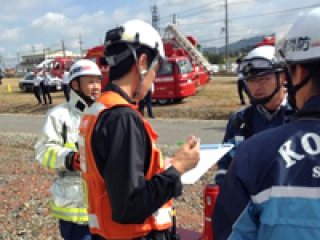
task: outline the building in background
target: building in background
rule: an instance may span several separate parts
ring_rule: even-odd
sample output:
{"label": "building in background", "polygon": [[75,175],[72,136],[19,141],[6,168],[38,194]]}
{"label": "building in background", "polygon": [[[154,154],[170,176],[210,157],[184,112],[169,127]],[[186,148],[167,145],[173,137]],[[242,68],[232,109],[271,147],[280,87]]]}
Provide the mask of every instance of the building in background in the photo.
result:
{"label": "building in background", "polygon": [[22,74],[33,71],[34,67],[42,62],[47,59],[53,59],[59,57],[63,57],[80,58],[79,54],[75,54],[71,51],[53,50],[52,51],[48,51],[38,52],[22,55],[21,56],[21,61],[17,66],[17,72],[18,74]]}

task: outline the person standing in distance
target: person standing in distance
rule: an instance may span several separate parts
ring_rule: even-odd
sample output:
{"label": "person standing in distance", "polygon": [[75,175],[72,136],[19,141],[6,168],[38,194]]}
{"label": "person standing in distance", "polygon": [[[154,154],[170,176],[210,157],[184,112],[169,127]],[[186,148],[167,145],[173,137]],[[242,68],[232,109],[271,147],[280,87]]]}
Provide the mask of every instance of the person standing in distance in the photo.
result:
{"label": "person standing in distance", "polygon": [[193,135],[186,142],[171,159],[170,164],[165,164],[160,151],[155,144],[158,136],[151,126],[142,116],[134,103],[143,99],[155,79],[157,71],[162,60],[165,57],[162,40],[159,34],[151,25],[140,20],[130,20],[122,25],[107,32],[105,40],[105,55],[110,67],[109,83],[96,103],[92,105],[82,119],[80,127],[80,158],[82,173],[88,192],[88,207],[90,222],[90,230],[101,239],[118,239],[161,240],[172,239],[172,233],[170,229],[172,225],[172,199],[182,194],[181,174],[194,167],[199,159],[199,143]]}
{"label": "person standing in distance", "polygon": [[70,100],[51,109],[47,114],[45,123],[41,134],[35,146],[36,160],[40,162],[43,166],[50,169],[54,169],[59,173],[50,190],[52,195],[51,206],[51,215],[59,220],[59,227],[61,235],[65,240],[91,240],[91,235],[88,226],[88,216],[84,201],[82,183],[82,179],[79,172],[80,166],[78,148],[80,120],[85,110],[100,96],[101,90],[101,72],[95,63],[89,60],[79,60],[72,65],[69,76],[70,94]]}
{"label": "person standing in distance", "polygon": [[42,104],[41,95],[41,89],[40,85],[43,80],[43,78],[40,70],[36,68],[33,81],[33,88],[34,94],[38,102],[38,106],[40,104]]}
{"label": "person standing in distance", "polygon": [[145,104],[147,105],[147,109],[148,115],[150,118],[155,118],[155,117],[152,110],[152,96],[154,89],[154,85],[153,83],[150,89],[147,93],[145,97],[145,98],[140,101],[139,102],[139,110],[144,117],[144,110]]}
{"label": "person standing in distance", "polygon": [[69,101],[70,97],[70,93],[69,78],[69,66],[65,65],[64,74],[63,72],[62,81],[62,85],[64,94],[66,101]]}
{"label": "person standing in distance", "polygon": [[243,75],[240,71],[240,64],[242,60],[243,59],[239,58],[236,61],[237,65],[238,63],[237,70],[237,90],[241,105],[245,105],[245,99],[244,92],[247,96],[247,90],[248,92],[246,84],[244,82]]}
{"label": "person standing in distance", "polygon": [[44,103],[47,104],[52,104],[52,98],[50,92],[50,79],[51,77],[49,73],[48,69],[43,68],[41,72],[41,76],[43,80],[40,83],[41,90],[43,95]]}

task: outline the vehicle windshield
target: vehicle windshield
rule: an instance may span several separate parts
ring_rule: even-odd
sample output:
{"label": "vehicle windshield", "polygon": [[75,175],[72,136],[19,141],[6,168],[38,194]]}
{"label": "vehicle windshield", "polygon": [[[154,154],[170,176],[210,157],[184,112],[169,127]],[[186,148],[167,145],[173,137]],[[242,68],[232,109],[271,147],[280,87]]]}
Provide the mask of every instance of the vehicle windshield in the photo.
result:
{"label": "vehicle windshield", "polygon": [[163,62],[160,66],[159,71],[158,69],[157,75],[173,75],[173,63],[169,62]]}
{"label": "vehicle windshield", "polygon": [[34,79],[34,75],[32,74],[28,74],[25,78],[25,80],[33,80]]}
{"label": "vehicle windshield", "polygon": [[190,61],[186,60],[180,60],[176,63],[178,64],[179,71],[182,75],[183,74],[189,73],[193,71],[192,65],[191,65]]}

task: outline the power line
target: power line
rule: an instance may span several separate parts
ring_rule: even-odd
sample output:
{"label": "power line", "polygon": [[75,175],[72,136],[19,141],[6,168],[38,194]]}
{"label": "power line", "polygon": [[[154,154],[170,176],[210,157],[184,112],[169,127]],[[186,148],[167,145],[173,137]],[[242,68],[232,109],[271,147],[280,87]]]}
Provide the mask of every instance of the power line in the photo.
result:
{"label": "power line", "polygon": [[[217,4],[217,1],[200,5],[196,7],[173,13],[175,14],[182,18],[187,17],[193,16],[198,14],[210,11],[215,8],[221,7],[225,7],[224,6],[223,0],[221,0],[221,2]],[[241,4],[247,3],[251,3],[254,1],[242,1],[238,2],[228,3],[229,7],[230,7]],[[162,19],[167,19],[172,18],[172,14],[162,17]],[[209,6],[212,5],[214,6]],[[163,20],[162,22],[164,22]]]}
{"label": "power line", "polygon": [[[320,4],[313,4],[315,5],[303,6],[305,7],[300,7],[289,9],[278,11],[269,12],[258,14],[242,16],[230,18],[230,21],[237,20],[238,20],[255,17],[260,17],[270,15],[276,15],[278,14],[292,12],[306,9],[313,8],[320,6]],[[225,20],[223,19],[215,19],[211,20],[197,22],[187,23],[181,23],[178,25],[195,25],[199,24],[216,23],[222,22]]]}
{"label": "power line", "polygon": [[[208,12],[215,8],[224,8],[225,6],[225,4],[218,4],[220,5],[216,5],[211,7],[207,7],[201,10],[193,12],[194,13],[184,14],[179,14],[179,17],[183,17],[182,18],[194,16],[199,14]],[[229,8],[239,4],[250,3],[252,3],[252,1],[240,1],[242,2],[228,3],[228,6]]]}
{"label": "power line", "polygon": [[314,8],[320,6],[320,4],[315,4],[313,5],[307,6],[294,8],[285,10],[269,12],[261,14],[258,14],[245,16],[235,17],[231,19],[234,20],[235,20],[248,18],[264,16],[271,15],[275,15],[283,13],[292,12],[301,10],[305,9]]}
{"label": "power line", "polygon": [[[211,5],[214,4],[216,5],[218,3],[214,2],[215,3],[211,2],[210,3],[206,3],[206,4],[199,5],[196,7],[191,8],[176,12],[174,13],[177,15],[184,14],[192,11],[201,9],[206,8]],[[162,18],[164,19],[173,17],[172,16],[172,14],[168,15],[167,15],[163,17]],[[221,2],[224,0],[220,0]]]}

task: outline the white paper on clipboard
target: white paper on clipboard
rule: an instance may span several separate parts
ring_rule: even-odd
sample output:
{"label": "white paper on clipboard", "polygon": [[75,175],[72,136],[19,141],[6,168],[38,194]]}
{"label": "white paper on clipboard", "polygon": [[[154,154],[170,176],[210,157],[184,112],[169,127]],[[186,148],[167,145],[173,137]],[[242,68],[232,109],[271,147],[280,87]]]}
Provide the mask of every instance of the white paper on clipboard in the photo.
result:
{"label": "white paper on clipboard", "polygon": [[221,158],[228,152],[232,149],[234,145],[232,144],[201,144],[200,149],[200,159],[196,167],[188,171],[181,176],[181,182],[184,184],[193,184],[203,175]]}

